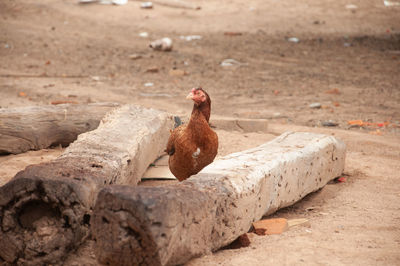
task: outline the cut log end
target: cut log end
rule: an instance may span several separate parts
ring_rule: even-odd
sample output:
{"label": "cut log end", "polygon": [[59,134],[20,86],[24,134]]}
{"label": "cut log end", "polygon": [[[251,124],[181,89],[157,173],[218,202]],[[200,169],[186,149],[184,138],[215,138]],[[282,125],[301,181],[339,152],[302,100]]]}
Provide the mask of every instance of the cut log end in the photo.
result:
{"label": "cut log end", "polygon": [[14,197],[8,197],[9,204],[5,205],[0,211],[1,221],[0,240],[2,248],[0,251],[0,256],[6,261],[10,263],[34,264],[53,263],[61,259],[60,254],[66,254],[70,246],[78,239],[84,239],[88,234],[88,217],[81,221],[78,219],[77,210],[73,208],[75,202],[66,199],[73,199],[74,195],[67,195],[63,193],[47,193],[47,190],[58,186],[58,184],[44,184],[41,180],[23,179],[17,179],[14,181],[4,186],[0,191],[1,194],[8,196],[4,190],[14,191],[18,189]]}
{"label": "cut log end", "polygon": [[[45,178],[40,172],[34,173],[39,168],[34,166],[26,171],[20,173],[18,177],[0,188],[0,215],[1,219],[0,236],[0,256],[5,262],[12,263],[34,265],[59,262],[71,248],[80,244],[89,235],[89,223],[90,219],[89,210],[85,208],[78,196],[74,191],[74,181],[64,182],[62,180]],[[25,172],[30,177],[25,177]]]}
{"label": "cut log end", "polygon": [[[99,243],[95,252],[99,262],[106,265],[161,265],[159,258],[156,252],[157,246],[148,231],[148,227],[136,228],[137,223],[131,222],[137,219],[130,214],[130,213],[122,211],[116,211],[111,213],[117,214],[117,217],[124,217],[117,221],[111,221],[114,219],[113,214],[109,214],[105,211],[99,213],[96,221],[95,221],[98,226],[97,229],[105,231],[96,232],[96,240]],[[117,248],[114,243],[119,243]]]}
{"label": "cut log end", "polygon": [[[195,254],[201,255],[206,251],[210,251],[209,239],[213,224],[209,212],[213,205],[212,197],[206,192],[201,192],[192,187],[180,184],[176,185],[153,187],[143,187],[113,186],[105,188],[99,193],[94,210],[91,228],[93,236],[96,240],[95,252],[99,262],[111,265],[171,265],[182,264]],[[175,247],[169,248],[169,242],[174,242],[179,246],[177,251]],[[206,233],[202,228],[208,228]]]}
{"label": "cut log end", "polygon": [[123,208],[129,203],[114,195],[121,195],[119,191],[112,193],[106,188],[100,194],[95,208],[97,211],[92,220],[92,232],[96,240],[97,245],[95,251],[98,261],[103,264],[110,265],[161,265],[160,259],[157,253],[157,246],[151,233],[150,228],[153,224],[147,219],[139,214],[142,212],[136,212],[131,208],[142,207],[134,204],[128,209]]}

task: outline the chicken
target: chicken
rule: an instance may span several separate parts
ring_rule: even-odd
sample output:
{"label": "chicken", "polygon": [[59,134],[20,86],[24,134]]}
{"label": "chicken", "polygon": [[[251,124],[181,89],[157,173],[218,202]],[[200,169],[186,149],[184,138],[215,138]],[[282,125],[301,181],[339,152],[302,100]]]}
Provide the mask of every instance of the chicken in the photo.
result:
{"label": "chicken", "polygon": [[170,157],[169,158],[169,169],[180,182],[199,172],[206,166],[212,162],[217,154],[218,148],[218,135],[209,127],[209,122],[211,107],[211,100],[208,94],[201,88],[193,88],[186,98],[194,100],[194,104],[190,119],[188,123],[179,126],[172,131],[168,141],[166,151]]}

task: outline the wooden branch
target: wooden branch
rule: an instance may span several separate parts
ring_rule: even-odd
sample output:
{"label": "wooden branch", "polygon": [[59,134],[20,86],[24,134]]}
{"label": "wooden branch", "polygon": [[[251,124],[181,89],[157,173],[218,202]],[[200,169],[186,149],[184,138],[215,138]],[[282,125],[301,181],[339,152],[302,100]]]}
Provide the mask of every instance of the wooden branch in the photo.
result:
{"label": "wooden branch", "polygon": [[56,264],[71,250],[80,245],[88,235],[92,208],[95,202],[99,190],[106,185],[115,183],[136,185],[150,163],[154,161],[163,151],[174,123],[173,118],[164,112],[127,105],[113,110],[104,117],[96,130],[79,135],[78,139],[68,147],[60,157],[47,163],[29,166],[25,170],[20,172],[8,183],[0,188],[0,256],[5,262],[20,264],[29,263],[33,265]]}
{"label": "wooden branch", "polygon": [[0,154],[6,154],[11,153],[16,154],[25,152],[29,150],[37,150],[60,144],[66,146],[75,140],[79,134],[96,129],[100,121],[108,111],[119,106],[115,103],[97,103],[93,104],[72,105],[44,106],[35,106],[7,109],[0,109]]}
{"label": "wooden branch", "polygon": [[144,187],[112,186],[104,188],[99,194],[95,207],[91,224],[91,229],[96,241],[95,252],[100,263],[111,265],[170,265],[183,264],[191,258],[216,250],[230,243],[242,234],[247,232],[254,221],[281,208],[291,205],[309,193],[317,190],[322,187],[330,180],[341,174],[344,168],[345,154],[345,145],[333,137],[308,133],[285,133],[274,140],[256,148],[227,156],[211,164],[198,174],[179,184],[161,187]]}
{"label": "wooden branch", "polygon": [[11,73],[7,74],[0,74],[0,78],[87,78],[90,76],[84,75],[48,75],[47,73],[37,74],[16,73],[15,73]]}

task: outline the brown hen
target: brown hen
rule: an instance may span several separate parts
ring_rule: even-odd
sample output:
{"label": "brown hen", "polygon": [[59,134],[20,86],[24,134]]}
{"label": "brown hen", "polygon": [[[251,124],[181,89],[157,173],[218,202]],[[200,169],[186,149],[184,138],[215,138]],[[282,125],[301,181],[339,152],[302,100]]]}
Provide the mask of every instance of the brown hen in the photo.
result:
{"label": "brown hen", "polygon": [[218,135],[209,127],[209,122],[211,107],[211,100],[208,94],[201,88],[193,88],[187,97],[187,99],[192,99],[194,104],[191,116],[189,122],[178,127],[172,131],[168,141],[166,151],[169,155],[169,166],[170,170],[179,181],[183,181],[192,175],[196,174],[213,161],[217,154],[218,146]]}

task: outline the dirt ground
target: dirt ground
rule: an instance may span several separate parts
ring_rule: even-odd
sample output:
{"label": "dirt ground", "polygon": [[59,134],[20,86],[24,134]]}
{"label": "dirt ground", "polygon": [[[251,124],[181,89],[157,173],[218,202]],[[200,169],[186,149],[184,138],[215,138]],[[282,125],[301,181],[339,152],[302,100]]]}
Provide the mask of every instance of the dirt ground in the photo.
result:
{"label": "dirt ground", "polygon": [[[265,236],[253,236],[250,247],[233,250],[226,249],[191,260],[189,266],[219,265],[400,265],[400,66],[400,6],[385,6],[383,1],[371,0],[282,1],[272,0],[187,0],[183,2],[202,7],[198,10],[166,6],[165,3],[178,3],[173,0],[154,1],[154,9],[141,9],[139,1],[131,1],[123,6],[92,4],[81,5],[72,0],[1,0],[0,5],[0,108],[50,104],[55,101],[131,103],[166,110],[177,115],[188,116],[192,105],[184,98],[191,87],[198,86],[205,88],[212,98],[212,115],[270,120],[268,134],[218,131],[221,144],[219,156],[261,144],[288,130],[320,132],[337,136],[347,143],[346,182],[330,184],[291,207],[282,210],[271,216],[290,218],[307,218],[310,225],[294,227],[281,235]],[[61,153],[61,149],[50,149],[0,157],[0,185],[4,184],[26,165],[52,159]],[[90,242],[72,257],[67,260],[66,265],[96,265]],[[148,46],[151,41],[168,36],[173,40],[173,50],[169,52],[152,51]],[[225,59],[235,59],[233,66],[221,66]],[[198,35],[202,38],[188,41],[180,36]],[[362,126],[348,124],[352,120],[363,120]],[[320,108],[310,108],[312,103],[319,103]],[[298,38],[298,42],[288,41],[293,37]],[[147,31],[148,37],[138,35]]]}

